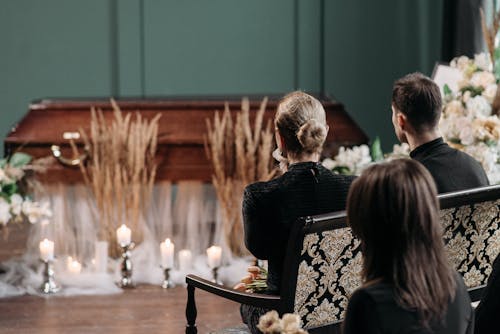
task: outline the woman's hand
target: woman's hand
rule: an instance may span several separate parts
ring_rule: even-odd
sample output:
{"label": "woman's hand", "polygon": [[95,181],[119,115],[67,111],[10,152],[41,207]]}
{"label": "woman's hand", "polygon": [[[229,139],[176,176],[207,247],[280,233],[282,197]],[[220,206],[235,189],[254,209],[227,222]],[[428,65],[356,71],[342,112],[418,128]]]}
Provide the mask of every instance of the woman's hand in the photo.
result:
{"label": "woman's hand", "polygon": [[234,286],[233,289],[240,291],[245,291],[250,290],[252,289],[248,289],[248,285],[252,285],[258,279],[263,279],[263,277],[261,277],[261,269],[257,266],[249,266],[247,269],[248,274],[241,279],[239,283]]}

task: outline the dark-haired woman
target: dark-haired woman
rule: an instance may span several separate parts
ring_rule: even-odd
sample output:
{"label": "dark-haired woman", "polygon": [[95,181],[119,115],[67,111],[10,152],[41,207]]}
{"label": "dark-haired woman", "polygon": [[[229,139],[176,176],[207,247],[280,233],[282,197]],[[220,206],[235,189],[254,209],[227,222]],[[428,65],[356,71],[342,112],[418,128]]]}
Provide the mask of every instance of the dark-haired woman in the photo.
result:
{"label": "dark-haired woman", "polygon": [[[312,96],[302,92],[293,92],[284,97],[278,107],[275,118],[276,136],[278,147],[281,152],[279,159],[286,172],[281,176],[268,182],[260,182],[249,185],[244,191],[243,212],[246,247],[256,258],[268,260],[267,292],[271,294],[279,294],[282,278],[282,269],[289,235],[292,224],[298,217],[335,211],[344,210],[348,189],[354,177],[335,175],[318,163],[321,151],[328,132],[325,112],[320,102]],[[260,333],[256,327],[259,318],[266,310],[243,305],[241,310],[243,320],[249,327],[252,333]]]}
{"label": "dark-haired woman", "polygon": [[462,279],[449,265],[445,254],[441,228],[438,218],[438,205],[435,183],[427,170],[417,162],[407,159],[403,159],[371,166],[352,184],[347,201],[348,220],[353,232],[361,242],[364,263],[363,276],[365,284],[354,293],[349,301],[344,327],[344,334],[364,333],[428,333],[451,334],[473,333],[474,319],[469,297]]}

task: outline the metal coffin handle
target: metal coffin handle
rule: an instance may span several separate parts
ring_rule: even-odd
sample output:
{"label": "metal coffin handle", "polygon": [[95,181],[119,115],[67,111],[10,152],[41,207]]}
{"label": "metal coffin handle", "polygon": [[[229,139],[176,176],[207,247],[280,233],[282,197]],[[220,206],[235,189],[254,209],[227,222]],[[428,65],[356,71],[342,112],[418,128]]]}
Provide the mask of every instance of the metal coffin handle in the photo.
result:
{"label": "metal coffin handle", "polygon": [[[52,154],[62,165],[66,166],[73,167],[77,166],[85,161],[89,156],[89,147],[87,146],[84,147],[84,152],[77,158],[72,159],[63,157],[61,151],[60,146],[56,145],[52,145],[51,148]],[[62,135],[64,139],[77,139],[81,136],[78,132],[66,132]]]}

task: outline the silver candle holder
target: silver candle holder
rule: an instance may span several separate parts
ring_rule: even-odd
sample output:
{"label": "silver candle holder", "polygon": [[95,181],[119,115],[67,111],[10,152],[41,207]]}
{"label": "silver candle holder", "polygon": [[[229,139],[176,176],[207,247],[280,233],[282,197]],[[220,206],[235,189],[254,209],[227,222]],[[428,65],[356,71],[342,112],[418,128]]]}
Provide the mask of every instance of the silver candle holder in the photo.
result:
{"label": "silver candle holder", "polygon": [[54,271],[52,263],[54,261],[50,260],[41,260],[44,265],[43,274],[43,282],[41,286],[40,287],[41,292],[45,294],[52,294],[57,293],[60,289],[60,287],[56,282],[54,278]]}
{"label": "silver candle holder", "polygon": [[135,286],[132,279],[132,275],[133,267],[131,259],[131,253],[130,251],[134,248],[135,244],[134,243],[130,243],[126,245],[121,244],[122,252],[121,277],[119,284],[120,287],[125,288],[134,288]]}
{"label": "silver candle holder", "polygon": [[164,272],[164,279],[162,285],[161,285],[163,289],[169,289],[174,287],[174,285],[170,278],[170,272],[171,268],[163,268]]}
{"label": "silver candle holder", "polygon": [[218,271],[220,267],[217,266],[212,268],[212,279],[211,281],[216,284],[222,285],[222,282],[219,280],[218,275]]}

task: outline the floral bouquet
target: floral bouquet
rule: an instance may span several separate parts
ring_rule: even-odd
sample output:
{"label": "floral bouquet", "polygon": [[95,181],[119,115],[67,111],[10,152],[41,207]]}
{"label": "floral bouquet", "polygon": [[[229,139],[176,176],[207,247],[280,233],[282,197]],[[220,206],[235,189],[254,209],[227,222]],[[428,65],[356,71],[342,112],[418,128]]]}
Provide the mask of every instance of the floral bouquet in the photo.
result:
{"label": "floral bouquet", "polygon": [[378,161],[389,160],[397,158],[408,157],[409,153],[409,147],[406,143],[393,146],[393,151],[384,155],[382,151],[379,138],[377,137],[374,141],[371,146],[364,144],[359,146],[355,146],[351,148],[340,147],[339,152],[333,159],[327,158],[322,163],[324,167],[333,171],[339,174],[352,175],[360,175],[362,171],[370,165]]}
{"label": "floral bouquet", "polygon": [[258,293],[263,292],[267,289],[267,278],[268,274],[267,270],[263,267],[259,266],[249,266],[247,270],[249,274],[242,278],[240,282],[233,288],[236,290],[254,293]]}
{"label": "floral bouquet", "polygon": [[307,334],[308,332],[301,328],[301,323],[299,315],[286,313],[283,316],[281,320],[277,312],[273,310],[268,312],[260,317],[258,326],[257,326],[259,330],[266,334],[266,333],[301,334]]}
{"label": "floral bouquet", "polygon": [[461,72],[462,79],[458,83],[457,91],[453,91],[445,84],[444,89],[444,103],[442,116],[439,123],[439,127],[444,139],[452,146],[469,154],[481,163],[487,174],[491,184],[500,183],[500,120],[498,115],[492,113],[492,106],[497,90],[497,84],[489,56],[485,53],[477,55],[472,60],[464,56],[456,58],[449,65]]}
{"label": "floral bouquet", "polygon": [[36,169],[30,164],[32,160],[31,156],[24,153],[17,152],[8,158],[0,159],[0,226],[6,226],[10,221],[19,222],[26,219],[32,224],[37,222],[48,223],[47,219],[53,215],[47,203],[41,204],[34,202],[28,197],[24,195],[26,186],[25,177],[26,171]]}

